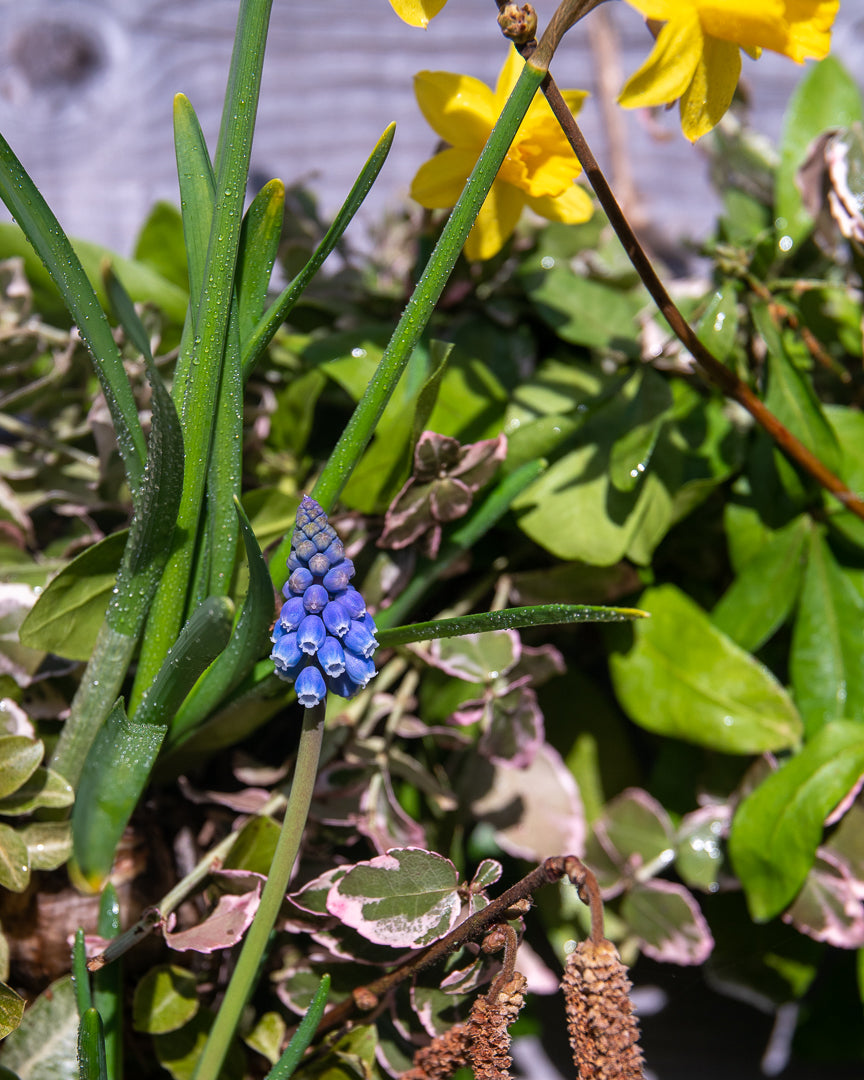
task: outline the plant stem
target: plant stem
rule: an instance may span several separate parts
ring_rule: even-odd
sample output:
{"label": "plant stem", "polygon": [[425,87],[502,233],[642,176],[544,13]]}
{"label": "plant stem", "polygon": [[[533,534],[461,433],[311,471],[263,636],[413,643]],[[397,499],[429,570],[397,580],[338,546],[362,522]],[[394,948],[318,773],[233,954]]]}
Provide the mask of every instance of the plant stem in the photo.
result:
{"label": "plant stem", "polygon": [[325,702],[307,710],[306,708],[291,788],[280,834],[259,907],[247,933],[233,974],[194,1075],[194,1080],[216,1080],[244,1009],[249,999],[265,948],[279,912],[298,853],[310,805],[318,767],[324,728]]}
{"label": "plant stem", "polygon": [[[551,76],[546,76],[542,88],[547,100],[635,269],[675,334],[690,352],[707,380],[726,396],[739,403],[772,438],[781,449],[854,514],[864,521],[864,501],[856,495],[769,410],[754,391],[730,369],[721,362],[703,345],[666,290],[617,201],[585,138]],[[531,45],[523,49],[530,55]]]}

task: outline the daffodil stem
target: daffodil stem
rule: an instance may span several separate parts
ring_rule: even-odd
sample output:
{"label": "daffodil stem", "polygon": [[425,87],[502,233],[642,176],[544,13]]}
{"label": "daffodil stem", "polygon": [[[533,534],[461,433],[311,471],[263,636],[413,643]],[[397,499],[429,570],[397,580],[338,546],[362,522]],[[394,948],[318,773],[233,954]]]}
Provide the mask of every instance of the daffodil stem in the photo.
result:
{"label": "daffodil stem", "polygon": [[471,228],[544,75],[532,62],[527,62],[479,158],[400,319],[374,375],[334,449],[311,494],[326,511],[330,511],[367,445],[408,361],[424,330],[450,275]]}
{"label": "daffodil stem", "polygon": [[320,757],[324,726],[325,701],[304,711],[304,718],[293,778],[285,814],[273,859],[258,909],[244,940],[240,955],[198,1065],[194,1080],[216,1080],[245,1007],[252,992],[261,961],[285,895],[297,856],[309,810]]}
{"label": "daffodil stem", "polygon": [[[546,76],[542,88],[547,100],[635,269],[675,334],[692,355],[705,378],[725,395],[739,403],[770,436],[781,449],[854,514],[864,521],[864,501],[856,495],[774,415],[748,385],[714,356],[701,342],[666,290],[615,197],[583,134],[551,76]],[[531,56],[530,46],[524,50]]]}

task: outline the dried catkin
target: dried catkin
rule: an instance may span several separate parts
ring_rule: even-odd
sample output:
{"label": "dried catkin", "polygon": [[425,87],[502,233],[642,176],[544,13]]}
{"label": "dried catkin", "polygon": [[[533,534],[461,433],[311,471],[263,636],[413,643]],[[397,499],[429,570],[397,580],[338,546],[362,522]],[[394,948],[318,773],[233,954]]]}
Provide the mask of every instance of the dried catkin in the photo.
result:
{"label": "dried catkin", "polygon": [[640,1080],[643,1076],[643,1061],[639,1043],[638,1025],[629,995],[631,984],[614,945],[605,939],[597,943],[587,940],[579,943],[567,958],[562,988],[565,997],[569,1037],[580,1080]]}
{"label": "dried catkin", "polygon": [[499,989],[494,1001],[490,1002],[487,997],[478,997],[472,1006],[466,1026],[469,1034],[469,1056],[476,1080],[507,1080],[512,1060],[509,1054],[511,1040],[508,1028],[516,1019],[524,1003],[525,977],[515,971],[513,976]]}
{"label": "dried catkin", "polygon": [[422,1048],[415,1053],[412,1068],[403,1074],[402,1080],[449,1080],[457,1070],[468,1063],[469,1036],[466,1024],[457,1024],[444,1033],[438,1036],[427,1046]]}

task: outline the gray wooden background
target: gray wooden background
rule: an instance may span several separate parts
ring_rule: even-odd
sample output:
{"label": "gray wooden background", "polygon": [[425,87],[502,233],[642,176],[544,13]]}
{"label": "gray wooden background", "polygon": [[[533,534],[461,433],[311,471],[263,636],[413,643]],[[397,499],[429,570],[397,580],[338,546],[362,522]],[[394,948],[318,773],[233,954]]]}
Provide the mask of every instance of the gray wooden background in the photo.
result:
{"label": "gray wooden background", "polygon": [[[194,103],[209,141],[215,140],[238,0],[0,0],[0,129],[29,170],[68,232],[128,253],[144,216],[156,198],[177,201],[171,122],[172,94],[182,90]],[[466,72],[493,83],[506,47],[496,27],[492,0],[453,0],[425,33],[400,23],[385,0],[275,0],[252,163],[256,177],[306,182],[318,195],[324,212],[335,211],[380,132],[391,119],[398,123],[395,147],[353,237],[361,247],[368,224],[405,198],[414,171],[433,151],[435,140],[413,101],[412,74],[423,68]],[[703,155],[679,135],[674,112],[650,124],[644,114],[623,113],[623,140],[643,207],[670,239],[705,236],[717,205],[709,189]],[[598,70],[615,89],[646,57],[651,41],[637,12],[621,3],[609,3],[571,32],[555,61],[554,72],[561,86],[587,88],[596,94],[583,111],[583,126],[601,161],[608,162],[610,151],[598,88]],[[779,133],[784,105],[803,70],[788,60],[767,53],[757,63],[744,59],[744,74],[754,102],[754,125],[773,138]],[[864,70],[864,2],[844,0],[835,37],[835,52],[854,73]],[[608,14],[618,37],[620,76],[614,70],[616,55],[608,31],[594,50],[587,32],[599,11]],[[547,5],[538,0],[541,21]]]}

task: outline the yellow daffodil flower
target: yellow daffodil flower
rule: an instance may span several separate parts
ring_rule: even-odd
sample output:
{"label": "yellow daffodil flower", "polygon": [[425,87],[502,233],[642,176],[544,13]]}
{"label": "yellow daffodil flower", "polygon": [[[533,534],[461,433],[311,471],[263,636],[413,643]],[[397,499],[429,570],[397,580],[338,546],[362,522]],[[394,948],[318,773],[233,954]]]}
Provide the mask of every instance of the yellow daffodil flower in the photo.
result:
{"label": "yellow daffodil flower", "polygon": [[839,0],[627,0],[649,20],[661,23],[654,48],[645,64],[627,81],[618,100],[629,108],[663,105],[679,99],[683,133],[693,142],[713,128],[730,106],[741,70],[740,48],[756,59],[764,47],[787,56],[800,63],[809,58],[822,58],[829,52],[831,27],[839,6]]}
{"label": "yellow daffodil flower", "polygon": [[[496,254],[513,232],[525,205],[547,219],[573,224],[589,220],[593,207],[588,193],[573,182],[582,170],[544,98],[538,94],[529,108],[464,246],[465,254],[471,260],[487,260]],[[410,195],[429,210],[454,206],[525,63],[515,49],[511,49],[494,90],[473,77],[445,72],[422,71],[415,76],[415,93],[422,112],[434,130],[449,146],[421,166],[414,179]],[[584,91],[562,91],[569,108],[575,115],[587,95]]]}
{"label": "yellow daffodil flower", "polygon": [[443,8],[447,0],[390,0],[391,5],[396,13],[408,24],[419,27],[426,27],[431,19]]}

